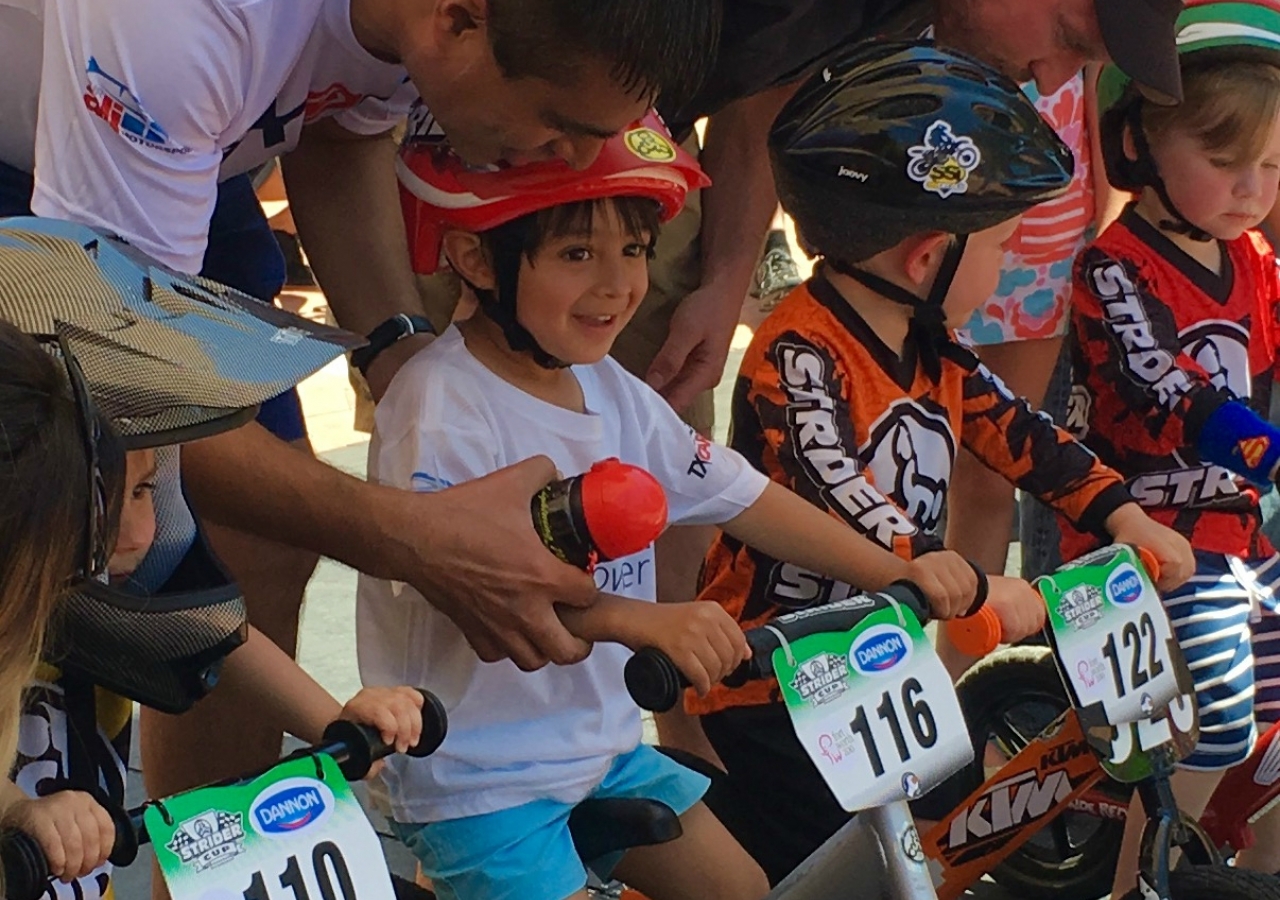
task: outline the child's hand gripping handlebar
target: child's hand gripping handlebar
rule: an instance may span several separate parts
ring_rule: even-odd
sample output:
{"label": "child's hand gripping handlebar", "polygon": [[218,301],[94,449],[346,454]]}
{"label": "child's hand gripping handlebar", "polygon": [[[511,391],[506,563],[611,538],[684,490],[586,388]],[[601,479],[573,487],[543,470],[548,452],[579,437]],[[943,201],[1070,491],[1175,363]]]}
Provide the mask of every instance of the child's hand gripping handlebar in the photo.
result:
{"label": "child's hand gripping handlebar", "polygon": [[[300,749],[285,759],[290,759],[323,753],[332,757],[349,780],[362,779],[374,762],[395,752],[394,746],[384,743],[376,728],[340,719],[333,722],[325,729],[322,741],[318,744]],[[0,863],[3,867],[5,900],[37,900],[45,894],[50,878],[48,862],[40,845],[32,836],[20,831],[11,831],[0,837]],[[139,846],[149,840],[143,821],[144,805],[128,811],[104,804],[114,822],[116,834],[110,861],[114,866],[128,866],[136,857]],[[427,757],[440,746],[447,733],[447,717],[441,700],[423,689],[422,734],[418,743],[407,751],[409,756]],[[261,772],[246,777],[257,777]]]}

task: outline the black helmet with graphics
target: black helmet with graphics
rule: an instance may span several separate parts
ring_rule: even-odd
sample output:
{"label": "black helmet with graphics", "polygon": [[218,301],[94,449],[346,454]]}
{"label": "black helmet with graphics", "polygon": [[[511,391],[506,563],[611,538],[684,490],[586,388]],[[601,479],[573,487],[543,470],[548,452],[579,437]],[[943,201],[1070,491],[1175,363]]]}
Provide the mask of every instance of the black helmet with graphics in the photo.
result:
{"label": "black helmet with graphics", "polygon": [[1065,191],[1073,175],[1073,160],[1070,152],[1015,83],[978,60],[923,40],[904,42],[864,42],[832,61],[801,88],[775,120],[768,143],[780,200],[797,223],[807,243],[828,258],[857,263],[914,234],[938,230],[962,235],[989,228]]}
{"label": "black helmet with graphics", "polygon": [[[1280,0],[1189,0],[1176,22],[1176,38],[1180,63],[1184,69],[1227,62],[1257,62],[1280,68]],[[1201,240],[1210,240],[1210,235],[1184,218],[1170,199],[1151,152],[1143,125],[1143,111],[1149,101],[1131,79],[1114,64],[1107,64],[1100,73],[1097,91],[1100,114],[1100,142],[1108,181],[1120,190],[1137,191],[1149,186],[1155,189],[1173,220],[1160,223],[1163,228]],[[1129,158],[1124,151],[1124,133],[1127,125],[1132,133],[1136,158]]]}
{"label": "black helmet with graphics", "polygon": [[[913,308],[913,323],[926,371],[936,379],[940,370],[939,353],[952,352],[942,307],[969,234],[988,229],[1066,191],[1074,173],[1073,156],[1014,82],[975,58],[921,40],[901,42],[867,41],[852,48],[811,78],[779,113],[768,140],[779,200],[795,221],[803,243],[827,259],[828,264],[880,294]],[[938,231],[957,235],[927,297],[919,297],[854,265],[913,235]]]}
{"label": "black helmet with graphics", "polygon": [[[361,341],[352,335],[303,320],[216,283],[167,270],[112,235],[68,222],[36,218],[9,218],[0,224],[0,318],[38,339],[64,359],[74,388],[82,377],[86,420],[108,419],[128,449],[160,447],[221,433],[249,421],[260,403],[284,391]],[[89,577],[66,595],[46,645],[48,658],[69,673],[166,712],[182,712],[213,686],[221,659],[243,641],[246,618],[242,593],[196,531],[176,484],[157,485],[157,526],[162,531],[185,525],[155,589],[136,594],[131,587]],[[91,469],[110,466],[114,471],[96,473],[106,492],[123,486],[123,453],[105,454],[87,447]],[[112,548],[100,545],[86,576],[99,575]],[[116,531],[104,512],[100,526],[90,530],[103,537]],[[177,457],[172,457],[172,476],[176,481]]]}

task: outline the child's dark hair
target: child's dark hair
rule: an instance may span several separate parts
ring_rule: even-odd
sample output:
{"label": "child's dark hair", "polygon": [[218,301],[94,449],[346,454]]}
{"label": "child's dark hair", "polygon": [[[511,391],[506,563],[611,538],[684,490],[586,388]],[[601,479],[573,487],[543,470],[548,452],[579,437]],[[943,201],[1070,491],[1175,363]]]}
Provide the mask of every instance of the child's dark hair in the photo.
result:
{"label": "child's dark hair", "polygon": [[[86,557],[90,522],[97,499],[91,495],[86,430],[62,359],[10,324],[0,320],[0,661],[0,765],[8,767],[12,761],[23,686],[30,680],[56,603]],[[98,444],[108,509],[100,540],[113,547],[124,485],[124,450],[109,422],[98,418],[105,437]]]}

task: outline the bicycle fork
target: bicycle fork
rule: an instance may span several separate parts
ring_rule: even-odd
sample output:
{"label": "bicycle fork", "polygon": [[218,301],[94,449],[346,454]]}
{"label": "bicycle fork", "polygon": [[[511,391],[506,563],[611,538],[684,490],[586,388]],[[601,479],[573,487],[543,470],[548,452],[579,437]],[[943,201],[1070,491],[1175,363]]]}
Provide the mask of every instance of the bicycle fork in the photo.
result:
{"label": "bicycle fork", "polygon": [[1152,775],[1137,784],[1137,790],[1147,817],[1141,841],[1139,873],[1144,896],[1154,893],[1158,900],[1171,900],[1169,874],[1174,863],[1173,852],[1175,848],[1183,849],[1193,865],[1222,865],[1221,854],[1198,823],[1178,808],[1170,780],[1174,770],[1174,758],[1167,748],[1152,754]]}

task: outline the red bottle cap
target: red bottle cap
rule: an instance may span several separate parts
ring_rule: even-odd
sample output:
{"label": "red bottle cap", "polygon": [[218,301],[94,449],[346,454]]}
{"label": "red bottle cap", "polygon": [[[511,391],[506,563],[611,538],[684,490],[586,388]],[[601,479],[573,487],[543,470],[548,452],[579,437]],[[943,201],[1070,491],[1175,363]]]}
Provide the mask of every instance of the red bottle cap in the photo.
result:
{"label": "red bottle cap", "polygon": [[604,559],[617,559],[643,550],[660,535],[667,525],[668,509],[664,491],[655,478],[647,471],[614,458],[610,458],[594,464],[583,477],[581,484],[582,510],[591,539]]}

